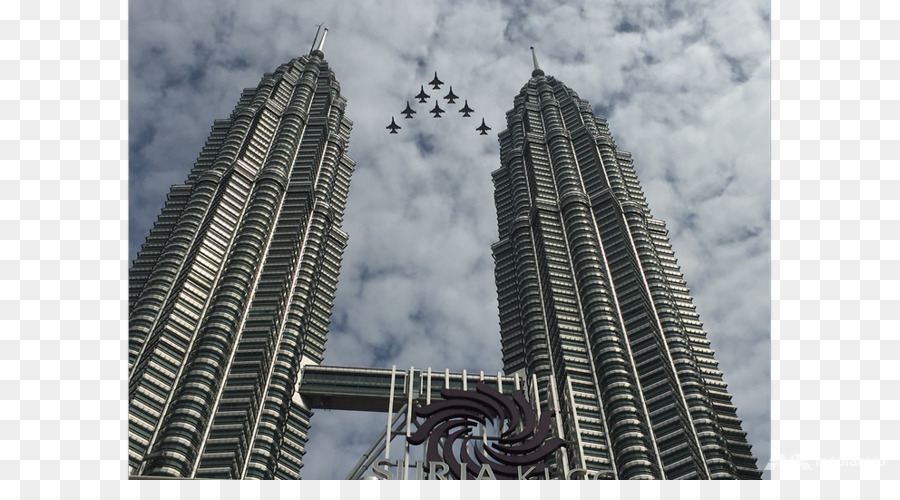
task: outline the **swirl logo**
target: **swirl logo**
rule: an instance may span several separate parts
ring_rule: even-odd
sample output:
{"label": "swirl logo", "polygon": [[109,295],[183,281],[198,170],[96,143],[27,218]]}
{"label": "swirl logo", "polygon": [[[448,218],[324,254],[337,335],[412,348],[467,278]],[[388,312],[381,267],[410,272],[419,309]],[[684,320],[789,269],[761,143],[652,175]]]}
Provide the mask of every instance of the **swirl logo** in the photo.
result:
{"label": "swirl logo", "polygon": [[[466,479],[475,479],[485,464],[497,479],[518,479],[520,469],[526,469],[535,475],[542,474],[548,467],[544,460],[552,453],[566,443],[558,437],[548,438],[553,411],[543,411],[539,419],[521,390],[514,391],[511,399],[480,381],[476,386],[476,391],[470,391],[441,388],[443,400],[415,409],[415,415],[426,419],[408,439],[409,444],[418,445],[426,442],[425,457],[428,462],[440,461],[448,464],[450,473],[456,480],[461,478],[461,471],[465,470]],[[498,438],[488,440],[487,444],[478,436],[470,436],[470,432],[478,423],[486,427],[492,423],[503,430]]]}

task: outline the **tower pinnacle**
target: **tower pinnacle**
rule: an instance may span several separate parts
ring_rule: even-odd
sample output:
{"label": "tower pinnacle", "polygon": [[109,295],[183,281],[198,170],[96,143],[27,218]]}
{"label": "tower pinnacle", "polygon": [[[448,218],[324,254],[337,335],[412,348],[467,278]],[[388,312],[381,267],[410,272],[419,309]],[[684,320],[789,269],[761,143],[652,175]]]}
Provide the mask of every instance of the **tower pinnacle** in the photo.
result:
{"label": "tower pinnacle", "polygon": [[310,50],[310,55],[314,51],[316,46],[316,42],[318,39],[319,33],[321,29],[321,28],[324,23],[321,23],[317,25],[317,31],[314,37],[314,39],[311,45]]}
{"label": "tower pinnacle", "polygon": [[327,35],[328,29],[327,27],[323,32],[322,37],[319,42],[317,49],[318,51],[322,51],[324,44],[325,39]]}
{"label": "tower pinnacle", "polygon": [[539,67],[536,56],[535,51],[533,46],[531,47],[530,47],[532,54],[534,69],[532,73],[532,77],[541,76],[545,75],[544,74],[544,73]]}
{"label": "tower pinnacle", "polygon": [[[324,57],[322,50],[324,43],[324,41],[328,31],[327,27],[322,34],[321,40],[319,37],[319,32],[321,28],[324,23],[320,23],[317,27],[317,31],[310,50],[310,55],[317,55],[320,57]],[[315,44],[318,40],[318,46]]]}

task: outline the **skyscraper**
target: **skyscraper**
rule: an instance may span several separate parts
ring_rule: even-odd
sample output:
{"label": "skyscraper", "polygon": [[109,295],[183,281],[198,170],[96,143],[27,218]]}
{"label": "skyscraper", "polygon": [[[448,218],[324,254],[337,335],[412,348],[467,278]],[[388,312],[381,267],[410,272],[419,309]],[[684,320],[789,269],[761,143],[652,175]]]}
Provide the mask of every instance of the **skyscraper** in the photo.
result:
{"label": "skyscraper", "polygon": [[215,121],[210,136],[185,183],[171,187],[167,202],[129,272],[129,469],[131,475],[222,478],[297,478],[307,437],[309,413],[295,394],[299,368],[304,364],[321,362],[343,249],[348,236],[340,229],[353,165],[346,152],[352,122],[344,114],[346,101],[322,51],[318,48],[264,76],[256,89],[245,89],[229,119]]}
{"label": "skyscraper", "polygon": [[501,167],[492,173],[500,239],[493,246],[505,374],[535,376],[542,387],[540,406],[559,409],[570,468],[583,468],[619,478],[665,478],[756,479],[761,476],[689,293],[668,240],[665,222],[652,216],[635,173],[630,154],[617,149],[605,120],[594,115],[590,106],[571,89],[539,69],[535,58],[533,75],[514,100],[514,108],[507,113],[507,128],[499,134]]}

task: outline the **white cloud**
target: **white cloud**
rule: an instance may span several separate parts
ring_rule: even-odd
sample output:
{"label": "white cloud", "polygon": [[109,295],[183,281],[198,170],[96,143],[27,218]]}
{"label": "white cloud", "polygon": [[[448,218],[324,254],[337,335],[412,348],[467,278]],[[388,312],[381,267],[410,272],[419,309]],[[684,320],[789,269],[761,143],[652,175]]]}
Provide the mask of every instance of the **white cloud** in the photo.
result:
{"label": "white cloud", "polygon": [[[324,50],[348,100],[347,115],[354,122],[349,154],[357,163],[343,227],[351,237],[343,262],[326,359],[328,364],[499,370],[501,361],[490,245],[497,238],[490,172],[499,166],[496,133],[505,128],[505,113],[531,73],[530,45],[535,45],[542,69],[566,83],[597,109],[608,110],[611,130],[620,148],[633,152],[635,167],[655,216],[667,221],[673,245],[762,467],[769,457],[769,252],[768,40],[767,5],[757,0],[729,2],[680,2],[676,11],[655,0],[585,4],[544,1],[521,6],[506,2],[308,2],[188,2],[135,0],[130,7],[131,245],[132,259],[160,210],[170,185],[183,181],[202,147],[214,119],[228,117],[243,88],[256,86],[262,74],[308,51],[318,22],[330,28]],[[315,416],[304,477],[343,477],[358,457],[346,455],[352,435],[330,434],[338,417],[325,419]],[[462,118],[452,104],[444,118],[434,119],[412,97],[435,72],[476,110],[472,118]],[[399,112],[408,101],[419,112],[413,120],[404,120]],[[473,131],[483,116],[493,129],[486,138]],[[393,115],[404,129],[393,137],[384,128]],[[421,153],[416,137],[434,147],[430,154]]]}

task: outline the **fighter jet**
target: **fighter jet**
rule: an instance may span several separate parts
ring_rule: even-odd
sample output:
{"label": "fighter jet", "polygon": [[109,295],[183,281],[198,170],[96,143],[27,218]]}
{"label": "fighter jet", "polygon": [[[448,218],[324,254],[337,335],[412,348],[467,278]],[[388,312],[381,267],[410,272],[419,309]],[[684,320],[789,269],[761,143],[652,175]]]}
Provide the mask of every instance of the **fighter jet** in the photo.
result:
{"label": "fighter jet", "polygon": [[485,122],[484,118],[482,119],[482,123],[478,128],[477,126],[476,130],[481,132],[480,135],[488,135],[486,130],[491,130],[491,128],[486,125]]}
{"label": "fighter jet", "polygon": [[429,112],[434,114],[434,118],[439,118],[441,117],[441,113],[443,113],[446,111],[439,107],[437,100],[435,103],[435,107],[431,110]]}
{"label": "fighter jet", "polygon": [[401,129],[403,127],[401,127],[395,123],[394,117],[392,117],[392,123],[385,128],[390,130],[390,134],[398,134],[397,130]]}
{"label": "fighter jet", "polygon": [[450,86],[450,90],[448,94],[443,98],[449,101],[447,103],[454,104],[456,100],[457,99],[459,98],[459,96],[455,95],[452,90],[452,86]]}
{"label": "fighter jet", "polygon": [[419,103],[425,103],[430,96],[424,92],[424,86],[420,86],[420,93],[414,97],[418,99],[419,99]]}
{"label": "fighter jet", "polygon": [[471,117],[470,113],[474,112],[474,110],[470,108],[469,107],[466,99],[464,106],[464,107],[459,110],[460,113],[463,113],[463,117]]}
{"label": "fighter jet", "polygon": [[444,83],[438,79],[436,71],[435,71],[433,80],[429,82],[428,83],[433,86],[434,91],[435,90],[439,90],[441,85]]}
{"label": "fighter jet", "polygon": [[411,116],[417,112],[411,108],[409,103],[407,100],[406,109],[401,112],[401,114],[406,114],[405,119],[409,119],[413,117]]}

